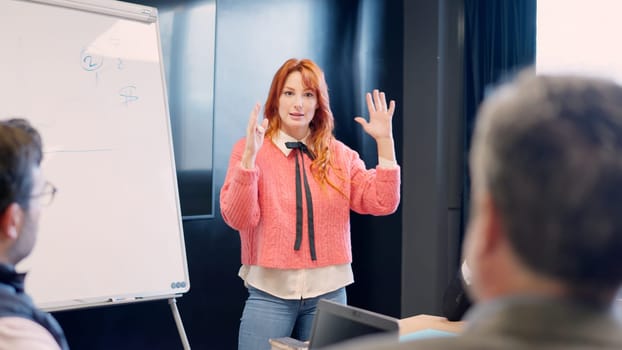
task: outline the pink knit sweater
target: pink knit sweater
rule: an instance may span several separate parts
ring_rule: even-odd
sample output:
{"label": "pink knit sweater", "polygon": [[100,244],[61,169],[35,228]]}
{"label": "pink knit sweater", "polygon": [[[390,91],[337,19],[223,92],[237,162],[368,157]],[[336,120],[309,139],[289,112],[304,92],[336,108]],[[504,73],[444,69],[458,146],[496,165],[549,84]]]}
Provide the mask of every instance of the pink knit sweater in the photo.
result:
{"label": "pink knit sweater", "polygon": [[305,156],[305,167],[313,199],[315,242],[317,260],[313,261],[310,256],[307,227],[306,202],[303,200],[303,232],[301,249],[294,250],[296,226],[295,159],[297,151],[292,151],[287,157],[271,140],[266,139],[257,155],[254,169],[243,169],[240,164],[246,142],[242,139],[234,145],[226,178],[220,194],[221,212],[225,222],[241,234],[241,264],[286,269],[313,268],[352,262],[350,234],[350,210],[363,214],[388,215],[396,210],[400,200],[400,167],[388,169],[367,169],[357,153],[339,141],[332,142],[330,150],[334,164],[341,168],[341,178],[329,171],[328,175],[332,182],[339,185],[345,196],[327,185],[320,185],[312,175],[310,168],[311,160]]}

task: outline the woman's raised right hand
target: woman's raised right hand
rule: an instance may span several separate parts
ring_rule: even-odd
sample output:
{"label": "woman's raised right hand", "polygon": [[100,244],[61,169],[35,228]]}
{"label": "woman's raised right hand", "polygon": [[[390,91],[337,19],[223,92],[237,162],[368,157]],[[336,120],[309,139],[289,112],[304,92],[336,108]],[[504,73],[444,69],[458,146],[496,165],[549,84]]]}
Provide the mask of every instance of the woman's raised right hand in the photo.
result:
{"label": "woman's raised right hand", "polygon": [[258,122],[259,112],[261,108],[260,104],[257,102],[250,114],[246,134],[246,143],[244,152],[241,163],[244,168],[249,169],[254,168],[256,155],[263,144],[265,133],[268,127],[268,119],[263,119],[260,125]]}

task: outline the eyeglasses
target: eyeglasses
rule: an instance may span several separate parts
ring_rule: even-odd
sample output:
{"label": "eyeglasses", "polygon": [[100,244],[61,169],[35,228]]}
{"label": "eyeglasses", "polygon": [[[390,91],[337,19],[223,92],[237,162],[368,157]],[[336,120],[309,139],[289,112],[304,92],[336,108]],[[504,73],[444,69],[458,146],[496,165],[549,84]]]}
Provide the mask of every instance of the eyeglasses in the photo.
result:
{"label": "eyeglasses", "polygon": [[50,205],[53,201],[56,193],[57,193],[58,189],[51,183],[50,182],[46,182],[42,191],[38,194],[32,195],[31,198],[35,198],[39,199],[42,206],[46,206]]}

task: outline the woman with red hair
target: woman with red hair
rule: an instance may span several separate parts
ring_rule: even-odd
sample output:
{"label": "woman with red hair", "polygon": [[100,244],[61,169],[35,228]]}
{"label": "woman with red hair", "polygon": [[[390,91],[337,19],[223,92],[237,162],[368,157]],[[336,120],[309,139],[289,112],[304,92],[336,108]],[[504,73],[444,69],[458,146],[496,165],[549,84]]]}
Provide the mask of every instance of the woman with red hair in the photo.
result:
{"label": "woman with red hair", "polygon": [[220,197],[221,212],[225,222],[240,233],[242,266],[239,273],[249,291],[241,321],[239,335],[239,350],[256,349],[270,349],[268,338],[291,337],[308,341],[317,301],[322,298],[346,304],[345,287],[353,282],[350,234],[350,210],[363,214],[386,215],[395,212],[400,200],[400,169],[396,162],[392,132],[392,119],[396,102],[387,104],[384,93],[376,90],[366,95],[370,120],[359,117],[354,118],[377,143],[379,163],[375,169],[367,169],[357,152],[334,138],[334,120],[329,103],[328,89],[322,70],[310,59],[289,59],[275,73],[265,105],[263,121],[257,121],[261,107],[258,103],[250,114],[245,138],[235,144]]}

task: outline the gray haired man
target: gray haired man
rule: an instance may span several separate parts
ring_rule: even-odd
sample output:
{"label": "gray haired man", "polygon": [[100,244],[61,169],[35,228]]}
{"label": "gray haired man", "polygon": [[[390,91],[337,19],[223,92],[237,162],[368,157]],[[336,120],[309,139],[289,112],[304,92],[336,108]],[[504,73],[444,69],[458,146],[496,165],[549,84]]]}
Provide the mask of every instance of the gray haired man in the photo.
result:
{"label": "gray haired man", "polygon": [[529,70],[498,89],[484,102],[479,112],[470,157],[472,180],[472,210],[463,252],[471,272],[470,294],[477,303],[466,315],[466,328],[457,336],[406,342],[368,341],[339,349],[609,349],[622,349],[622,324],[614,315],[612,306],[622,282],[622,87],[612,82],[585,77],[561,76],[536,76]]}

